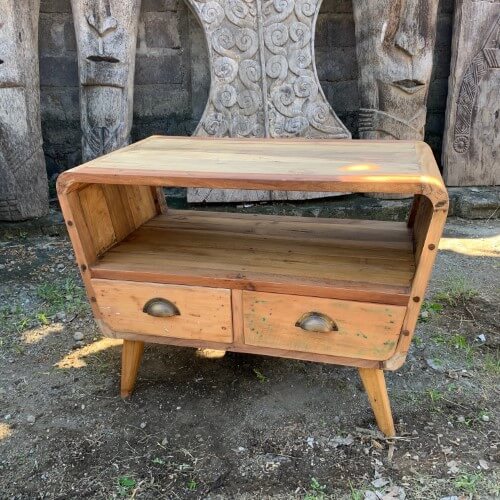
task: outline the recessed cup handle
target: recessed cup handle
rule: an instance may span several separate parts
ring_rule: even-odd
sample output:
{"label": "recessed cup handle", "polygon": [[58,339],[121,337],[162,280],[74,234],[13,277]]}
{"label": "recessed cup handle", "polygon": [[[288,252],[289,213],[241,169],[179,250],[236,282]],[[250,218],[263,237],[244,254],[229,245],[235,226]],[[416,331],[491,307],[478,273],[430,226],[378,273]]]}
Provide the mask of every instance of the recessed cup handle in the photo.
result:
{"label": "recessed cup handle", "polygon": [[166,299],[160,298],[153,298],[146,303],[143,308],[143,312],[151,316],[156,317],[169,317],[178,316],[181,314],[179,310],[175,304],[170,301]]}
{"label": "recessed cup handle", "polygon": [[295,324],[295,326],[309,332],[320,332],[325,333],[334,331],[338,331],[338,327],[334,320],[322,313],[316,312],[309,312],[304,314],[299,318]]}

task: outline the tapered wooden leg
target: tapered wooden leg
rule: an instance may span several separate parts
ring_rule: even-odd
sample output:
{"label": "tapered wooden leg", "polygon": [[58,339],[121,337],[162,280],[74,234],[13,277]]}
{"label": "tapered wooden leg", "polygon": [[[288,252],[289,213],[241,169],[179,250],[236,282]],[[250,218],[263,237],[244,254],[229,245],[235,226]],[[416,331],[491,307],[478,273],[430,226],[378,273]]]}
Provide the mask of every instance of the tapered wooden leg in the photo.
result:
{"label": "tapered wooden leg", "polygon": [[395,430],[383,370],[371,368],[359,368],[359,374],[373,410],[378,427],[386,436],[391,437],[395,435]]}
{"label": "tapered wooden leg", "polygon": [[124,398],[129,397],[133,391],[142,357],[144,348],[144,342],[140,341],[136,341],[124,340],[122,350],[122,361],[121,384],[121,397]]}

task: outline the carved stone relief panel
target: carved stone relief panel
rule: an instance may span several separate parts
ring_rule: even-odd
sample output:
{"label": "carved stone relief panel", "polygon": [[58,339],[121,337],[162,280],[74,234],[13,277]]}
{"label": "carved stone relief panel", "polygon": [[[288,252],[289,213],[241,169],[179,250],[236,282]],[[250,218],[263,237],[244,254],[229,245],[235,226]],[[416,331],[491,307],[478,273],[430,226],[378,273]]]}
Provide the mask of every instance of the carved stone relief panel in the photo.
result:
{"label": "carved stone relief panel", "polygon": [[469,185],[500,185],[500,0],[460,0],[456,6],[452,45],[452,55],[443,150],[442,158],[445,182],[450,186]]}
{"label": "carved stone relief panel", "polygon": [[46,214],[48,210],[48,187],[41,133],[38,52],[38,34],[39,0],[0,0],[0,220],[21,220]]}
{"label": "carved stone relief panel", "polygon": [[141,0],[71,0],[77,41],[80,85],[80,98],[82,135],[82,154],[84,162],[129,144],[133,107],[133,88],[137,31]]}
{"label": "carved stone relief panel", "polygon": [[435,40],[438,0],[353,0],[353,4],[356,32],[358,65],[360,74],[359,83],[361,105],[359,127],[360,137],[366,139],[423,139],[426,116],[426,106],[433,61],[433,52]]}
{"label": "carved stone relief panel", "polygon": [[[322,0],[188,0],[189,5],[202,24],[207,41],[211,71],[211,87],[208,103],[195,134],[214,137],[269,137],[350,138],[350,134],[328,103],[322,90],[317,75],[314,57],[314,30]],[[188,195],[188,201],[242,201],[271,199],[270,192],[252,192],[210,191],[202,189],[191,189]],[[287,198],[286,193],[275,193],[274,197]]]}

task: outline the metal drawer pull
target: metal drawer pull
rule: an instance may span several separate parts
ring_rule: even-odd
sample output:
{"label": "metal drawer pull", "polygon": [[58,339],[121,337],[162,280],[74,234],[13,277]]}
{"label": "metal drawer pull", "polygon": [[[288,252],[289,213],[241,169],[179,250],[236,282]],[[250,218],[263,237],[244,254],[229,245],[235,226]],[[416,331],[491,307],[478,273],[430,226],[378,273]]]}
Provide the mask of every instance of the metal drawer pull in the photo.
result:
{"label": "metal drawer pull", "polygon": [[317,312],[309,312],[304,314],[299,318],[295,324],[295,326],[300,328],[306,331],[313,332],[327,332],[338,331],[338,327],[336,323],[330,318],[324,314]]}
{"label": "metal drawer pull", "polygon": [[161,298],[153,298],[146,303],[143,308],[143,312],[155,317],[169,317],[176,316],[180,315],[180,312],[176,305],[168,300]]}

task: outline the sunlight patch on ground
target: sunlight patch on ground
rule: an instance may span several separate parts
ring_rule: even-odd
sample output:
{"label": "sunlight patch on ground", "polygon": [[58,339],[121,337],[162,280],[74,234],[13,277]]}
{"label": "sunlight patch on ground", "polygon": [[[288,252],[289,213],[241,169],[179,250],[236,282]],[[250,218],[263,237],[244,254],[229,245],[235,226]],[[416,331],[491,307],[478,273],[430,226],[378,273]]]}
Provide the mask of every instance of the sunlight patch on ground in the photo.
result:
{"label": "sunlight patch on ground", "polygon": [[206,348],[200,348],[196,350],[196,357],[198,357],[208,359],[219,359],[224,357],[227,351],[223,350],[219,350]]}
{"label": "sunlight patch on ground", "polygon": [[122,339],[103,338],[79,349],[77,349],[68,354],[54,365],[59,369],[80,368],[87,366],[87,364],[84,358],[113,347],[122,345]]}
{"label": "sunlight patch on ground", "polygon": [[11,426],[7,424],[3,423],[0,423],[0,441],[9,437],[12,433],[13,432]]}
{"label": "sunlight patch on ground", "polygon": [[48,326],[44,326],[31,329],[24,332],[22,336],[23,340],[26,344],[35,344],[41,341],[50,335],[56,333],[60,333],[63,329],[63,325],[59,323]]}
{"label": "sunlight patch on ground", "polygon": [[500,257],[500,235],[483,238],[456,238],[444,237],[440,239],[439,250],[447,250],[466,255],[475,256],[496,257]]}

